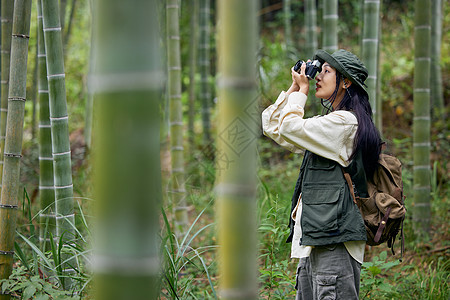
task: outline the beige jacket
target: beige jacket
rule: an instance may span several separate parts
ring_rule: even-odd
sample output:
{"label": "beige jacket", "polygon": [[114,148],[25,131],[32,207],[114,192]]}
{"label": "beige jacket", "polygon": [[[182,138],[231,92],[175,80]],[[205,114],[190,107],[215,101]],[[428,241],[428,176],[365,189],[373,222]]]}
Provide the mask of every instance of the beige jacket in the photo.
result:
{"label": "beige jacket", "polygon": [[[262,114],[262,125],[264,134],[272,139],[284,148],[296,153],[300,153],[306,149],[318,155],[335,161],[345,167],[349,165],[349,158],[352,154],[354,141],[358,124],[355,115],[348,111],[341,110],[332,112],[324,116],[318,116],[304,119],[304,108],[307,100],[307,96],[300,92],[294,92],[288,95],[284,92],[281,92],[276,102],[265,109]],[[312,248],[308,246],[300,246],[299,241],[301,237],[301,228],[300,223],[302,204],[301,206],[301,195],[299,203],[292,216],[295,222],[291,253],[291,257],[308,257]],[[344,243],[351,256],[356,260],[361,263],[363,262],[365,241],[354,241]]]}

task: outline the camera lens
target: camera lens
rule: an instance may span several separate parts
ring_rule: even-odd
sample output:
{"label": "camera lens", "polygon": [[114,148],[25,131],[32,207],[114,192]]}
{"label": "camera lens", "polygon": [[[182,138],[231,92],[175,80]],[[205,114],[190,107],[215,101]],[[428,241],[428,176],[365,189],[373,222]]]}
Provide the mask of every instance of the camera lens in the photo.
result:
{"label": "camera lens", "polygon": [[299,74],[300,72],[300,68],[303,63],[303,62],[302,60],[298,60],[296,64],[294,66],[294,71],[298,72]]}

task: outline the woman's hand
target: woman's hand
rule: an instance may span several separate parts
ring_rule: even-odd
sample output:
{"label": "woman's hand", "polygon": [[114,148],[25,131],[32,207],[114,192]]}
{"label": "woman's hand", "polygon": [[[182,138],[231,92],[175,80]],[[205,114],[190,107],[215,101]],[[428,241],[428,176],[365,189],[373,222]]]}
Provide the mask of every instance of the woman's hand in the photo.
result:
{"label": "woman's hand", "polygon": [[295,91],[299,91],[307,95],[308,95],[309,91],[309,81],[305,74],[306,64],[307,63],[303,63],[300,69],[300,73],[296,72],[292,67],[291,71],[292,77],[293,82],[291,87],[295,85],[298,89]]}

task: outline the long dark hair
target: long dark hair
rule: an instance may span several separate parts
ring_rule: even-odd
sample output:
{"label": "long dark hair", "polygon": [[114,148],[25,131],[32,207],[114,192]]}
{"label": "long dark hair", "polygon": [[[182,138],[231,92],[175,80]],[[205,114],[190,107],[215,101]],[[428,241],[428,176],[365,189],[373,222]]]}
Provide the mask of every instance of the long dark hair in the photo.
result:
{"label": "long dark hair", "polygon": [[[376,168],[381,150],[382,141],[378,130],[372,120],[372,109],[369,102],[368,94],[360,87],[355,84],[352,84],[346,88],[346,92],[343,99],[336,108],[336,110],[345,110],[353,112],[356,116],[358,124],[352,156],[351,154],[350,159],[351,161],[358,151],[362,150],[362,155],[364,167],[367,177],[371,178]],[[342,76],[337,70],[336,72],[336,89],[332,96],[327,100],[332,104],[335,100]],[[325,108],[328,110],[331,108],[327,107]]]}

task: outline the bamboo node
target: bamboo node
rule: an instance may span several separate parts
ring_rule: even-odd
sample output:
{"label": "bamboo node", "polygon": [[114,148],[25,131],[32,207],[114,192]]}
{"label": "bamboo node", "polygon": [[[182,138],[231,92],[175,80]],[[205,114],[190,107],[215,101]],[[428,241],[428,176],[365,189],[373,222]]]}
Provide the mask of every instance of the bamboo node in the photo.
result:
{"label": "bamboo node", "polygon": [[54,28],[48,27],[50,28],[44,28],[43,30],[44,32],[55,31],[61,31],[61,27],[52,27]]}
{"label": "bamboo node", "polygon": [[29,39],[30,37],[30,36],[23,34],[12,34],[12,37],[15,37]]}
{"label": "bamboo node", "polygon": [[256,82],[253,78],[245,77],[236,77],[229,76],[225,77],[219,78],[217,83],[218,87],[223,88],[227,88],[246,89],[251,89],[256,87]]}
{"label": "bamboo node", "polygon": [[20,154],[6,153],[4,153],[4,156],[9,157],[13,157],[20,158],[23,156]]}
{"label": "bamboo node", "polygon": [[8,97],[8,101],[20,101],[25,102],[26,100],[26,98],[22,97]]}
{"label": "bamboo node", "polygon": [[220,291],[219,292],[221,298],[232,299],[256,299],[257,297],[258,292],[256,290],[250,289],[224,289]]}
{"label": "bamboo node", "polygon": [[52,161],[53,159],[53,157],[39,157],[39,160],[45,160]]}
{"label": "bamboo node", "polygon": [[18,205],[14,205],[0,204],[0,208],[7,209],[18,209]]}
{"label": "bamboo node", "polygon": [[39,190],[54,190],[54,186],[39,186]]}

